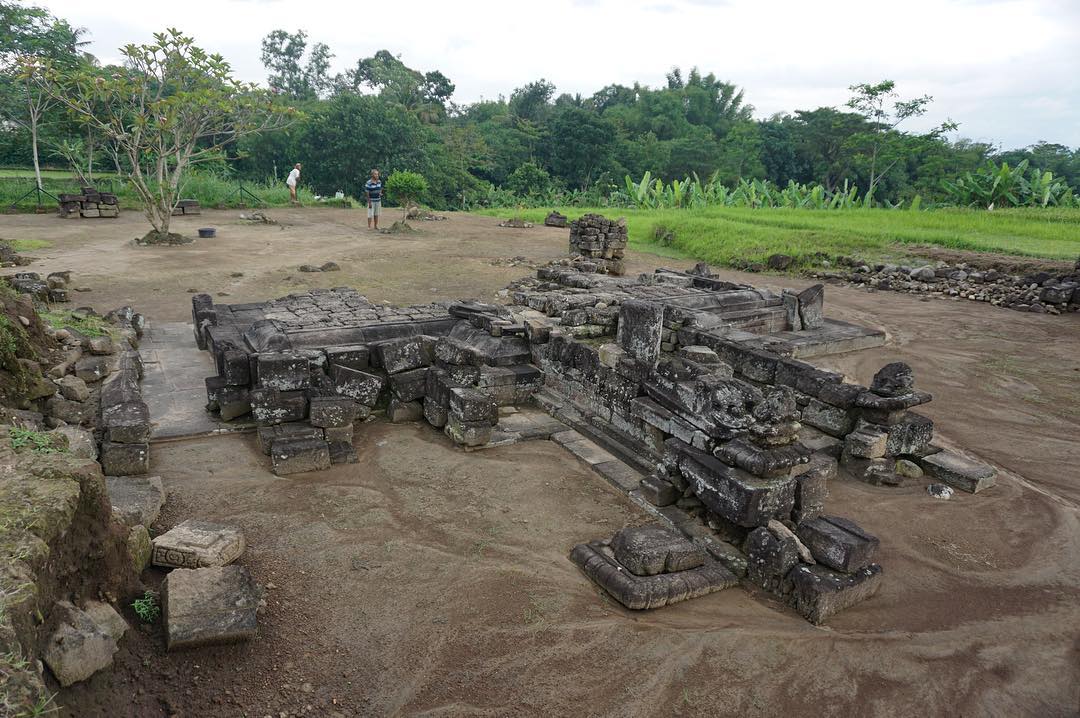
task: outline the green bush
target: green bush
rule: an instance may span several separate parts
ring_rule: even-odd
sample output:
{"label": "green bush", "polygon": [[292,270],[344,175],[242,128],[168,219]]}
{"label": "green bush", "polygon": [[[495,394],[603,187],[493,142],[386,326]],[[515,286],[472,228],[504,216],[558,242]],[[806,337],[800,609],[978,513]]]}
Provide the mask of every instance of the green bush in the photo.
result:
{"label": "green bush", "polygon": [[403,207],[403,220],[407,210],[408,206],[416,201],[427,192],[428,187],[426,179],[421,174],[410,171],[395,171],[387,179],[385,185],[387,192],[399,206]]}

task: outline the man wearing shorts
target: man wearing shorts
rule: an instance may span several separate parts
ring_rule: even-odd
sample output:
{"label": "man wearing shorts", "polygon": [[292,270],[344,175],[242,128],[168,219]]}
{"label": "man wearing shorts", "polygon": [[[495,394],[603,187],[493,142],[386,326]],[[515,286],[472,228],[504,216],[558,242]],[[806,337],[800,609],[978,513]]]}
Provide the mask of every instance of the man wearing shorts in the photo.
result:
{"label": "man wearing shorts", "polygon": [[297,196],[297,184],[300,176],[301,164],[298,162],[290,172],[286,180],[286,184],[288,187],[290,194],[290,202],[294,204],[299,204]]}
{"label": "man wearing shorts", "polygon": [[378,224],[381,208],[383,185],[380,179],[379,170],[373,169],[369,180],[365,183],[364,188],[367,200],[368,214],[368,228],[371,229],[374,222],[374,229],[378,230]]}

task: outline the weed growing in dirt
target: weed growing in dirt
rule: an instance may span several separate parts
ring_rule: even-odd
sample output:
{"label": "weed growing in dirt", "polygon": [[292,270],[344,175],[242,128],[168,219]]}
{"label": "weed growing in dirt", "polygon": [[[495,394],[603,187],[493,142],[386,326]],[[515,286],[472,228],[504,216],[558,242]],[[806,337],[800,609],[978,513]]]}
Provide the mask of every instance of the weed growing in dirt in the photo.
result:
{"label": "weed growing in dirt", "polygon": [[30,251],[49,248],[53,246],[51,242],[45,240],[33,239],[16,239],[4,241],[16,252]]}
{"label": "weed growing in dirt", "polygon": [[62,438],[56,435],[20,427],[12,427],[9,432],[9,437],[12,447],[17,450],[27,449],[33,453],[42,454],[49,454],[66,453],[68,449]]}
{"label": "weed growing in dirt", "polygon": [[78,314],[68,311],[60,311],[50,310],[39,315],[42,319],[55,329],[72,329],[88,337],[99,337],[111,334],[115,330],[100,317]]}
{"label": "weed growing in dirt", "polygon": [[151,591],[147,590],[142,598],[136,599],[132,602],[131,606],[140,620],[144,623],[154,623],[159,617],[161,612],[157,596]]}

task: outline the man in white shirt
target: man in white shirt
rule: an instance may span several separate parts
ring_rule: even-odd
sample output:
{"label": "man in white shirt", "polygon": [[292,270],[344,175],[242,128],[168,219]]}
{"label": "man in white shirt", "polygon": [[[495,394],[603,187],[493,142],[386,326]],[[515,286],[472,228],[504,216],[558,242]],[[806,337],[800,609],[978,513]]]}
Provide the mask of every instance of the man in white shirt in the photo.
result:
{"label": "man in white shirt", "polygon": [[286,180],[286,183],[289,189],[290,195],[290,202],[294,204],[298,204],[297,191],[297,184],[300,176],[301,164],[298,162],[290,172]]}

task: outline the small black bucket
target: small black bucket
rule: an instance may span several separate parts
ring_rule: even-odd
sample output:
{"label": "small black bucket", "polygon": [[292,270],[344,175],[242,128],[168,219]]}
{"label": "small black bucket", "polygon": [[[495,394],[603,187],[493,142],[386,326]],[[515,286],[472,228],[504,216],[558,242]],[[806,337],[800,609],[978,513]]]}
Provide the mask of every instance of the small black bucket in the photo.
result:
{"label": "small black bucket", "polygon": [[198,236],[201,238],[214,238],[216,235],[216,228],[198,228]]}

